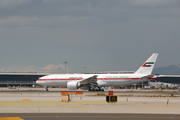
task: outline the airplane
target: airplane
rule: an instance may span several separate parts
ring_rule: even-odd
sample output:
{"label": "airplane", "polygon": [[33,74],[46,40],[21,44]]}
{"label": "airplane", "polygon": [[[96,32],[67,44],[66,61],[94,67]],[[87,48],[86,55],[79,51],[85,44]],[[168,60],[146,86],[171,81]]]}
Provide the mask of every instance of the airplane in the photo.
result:
{"label": "airplane", "polygon": [[158,56],[158,53],[154,53],[145,61],[147,62],[143,63],[137,71],[131,74],[53,74],[41,77],[36,81],[36,83],[42,86],[46,86],[46,91],[48,91],[48,87],[62,86],[66,86],[67,88],[71,90],[75,90],[79,89],[93,91],[103,91],[105,90],[101,88],[103,87],[114,86],[125,86],[139,83],[146,82],[146,81],[158,79],[158,77],[154,74],[152,74],[152,71],[154,67],[156,60]]}

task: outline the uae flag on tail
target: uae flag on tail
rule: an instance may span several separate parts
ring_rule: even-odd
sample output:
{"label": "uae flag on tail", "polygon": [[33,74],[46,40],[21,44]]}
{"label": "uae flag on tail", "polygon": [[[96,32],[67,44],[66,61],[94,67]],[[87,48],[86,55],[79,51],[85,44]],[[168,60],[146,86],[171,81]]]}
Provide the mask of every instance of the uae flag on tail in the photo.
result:
{"label": "uae flag on tail", "polygon": [[147,62],[143,64],[142,67],[150,67],[155,63],[153,62]]}

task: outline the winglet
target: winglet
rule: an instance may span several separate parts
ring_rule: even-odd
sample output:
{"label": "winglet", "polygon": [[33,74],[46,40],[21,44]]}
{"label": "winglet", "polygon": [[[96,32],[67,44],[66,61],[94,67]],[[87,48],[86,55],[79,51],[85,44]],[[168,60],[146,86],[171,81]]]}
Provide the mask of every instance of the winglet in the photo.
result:
{"label": "winglet", "polygon": [[158,56],[158,53],[153,53],[149,58],[148,60],[147,58],[147,61],[133,74],[149,74],[147,75],[151,74],[155,64],[156,60]]}

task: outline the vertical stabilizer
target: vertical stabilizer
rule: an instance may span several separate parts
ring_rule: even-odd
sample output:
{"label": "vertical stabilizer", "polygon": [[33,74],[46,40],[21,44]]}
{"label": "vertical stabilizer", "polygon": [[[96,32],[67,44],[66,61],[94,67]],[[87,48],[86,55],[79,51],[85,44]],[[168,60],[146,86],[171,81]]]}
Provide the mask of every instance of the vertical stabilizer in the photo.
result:
{"label": "vertical stabilizer", "polygon": [[143,62],[143,65],[133,74],[151,74],[155,64],[156,60],[158,56],[158,53],[153,53],[148,59],[144,64]]}

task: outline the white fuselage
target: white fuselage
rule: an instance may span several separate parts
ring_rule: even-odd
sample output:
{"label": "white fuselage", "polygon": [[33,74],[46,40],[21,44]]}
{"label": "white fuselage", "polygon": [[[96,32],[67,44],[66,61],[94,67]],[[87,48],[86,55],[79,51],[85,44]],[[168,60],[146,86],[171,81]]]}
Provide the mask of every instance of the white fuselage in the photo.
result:
{"label": "white fuselage", "polygon": [[38,80],[37,79],[36,83],[43,86],[67,86],[67,88],[72,89],[80,89],[78,88],[85,89],[92,88],[93,90],[96,86],[97,87],[100,89],[100,87],[109,86],[123,86],[135,84],[147,81],[153,79],[158,79],[152,76],[155,76],[151,74],[157,58],[158,54],[159,53],[153,53],[135,73],[131,74],[63,74],[65,75],[58,74],[50,75],[42,77]]}
{"label": "white fuselage", "polygon": [[67,86],[67,83],[71,81],[80,81],[87,78],[92,76],[97,75],[97,84],[100,86],[122,86],[134,84],[144,82],[152,79],[156,79],[157,78],[141,79],[142,75],[141,74],[137,75],[139,74],[63,74],[65,75],[57,74],[52,74],[54,75],[50,75],[39,78],[40,79],[35,82],[38,84],[44,86]]}

